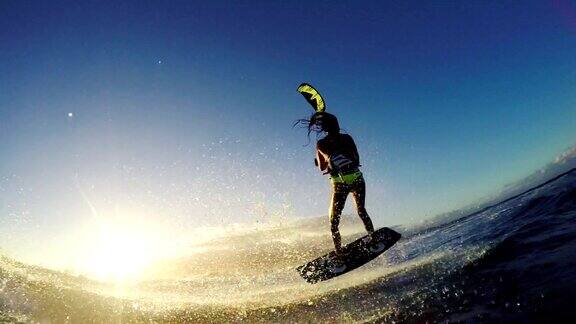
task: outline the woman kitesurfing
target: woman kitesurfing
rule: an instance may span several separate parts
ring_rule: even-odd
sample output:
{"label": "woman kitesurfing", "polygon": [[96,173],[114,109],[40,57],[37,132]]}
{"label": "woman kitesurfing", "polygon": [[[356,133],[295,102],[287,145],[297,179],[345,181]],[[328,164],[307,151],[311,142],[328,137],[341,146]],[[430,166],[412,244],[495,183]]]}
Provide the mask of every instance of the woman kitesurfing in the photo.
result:
{"label": "woman kitesurfing", "polygon": [[364,224],[365,228],[369,235],[374,234],[374,227],[365,207],[366,186],[363,175],[359,169],[360,165],[360,158],[354,140],[350,135],[341,133],[338,119],[332,114],[325,112],[325,103],[318,91],[308,84],[304,83],[297,89],[316,110],[309,119],[298,120],[295,125],[300,124],[307,128],[309,137],[311,131],[324,136],[316,142],[316,151],[315,164],[323,174],[329,174],[332,187],[332,193],[329,214],[332,235],[336,253],[340,258],[344,255],[339,228],[340,217],[349,193],[353,194],[358,214]]}

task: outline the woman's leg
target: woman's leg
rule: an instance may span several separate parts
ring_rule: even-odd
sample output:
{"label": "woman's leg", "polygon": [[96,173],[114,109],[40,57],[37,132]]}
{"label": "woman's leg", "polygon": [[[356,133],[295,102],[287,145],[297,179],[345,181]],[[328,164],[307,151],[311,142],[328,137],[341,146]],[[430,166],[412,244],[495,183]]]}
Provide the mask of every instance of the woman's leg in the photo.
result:
{"label": "woman's leg", "polygon": [[365,197],[366,193],[365,186],[365,182],[362,177],[354,182],[352,190],[353,197],[356,203],[357,211],[359,216],[363,222],[366,229],[369,234],[373,234],[374,230],[373,224],[365,208]]}
{"label": "woman's leg", "polygon": [[341,254],[341,236],[339,230],[339,226],[340,218],[349,190],[344,184],[334,183],[333,186],[331,204],[329,216],[330,218],[331,230],[336,252]]}

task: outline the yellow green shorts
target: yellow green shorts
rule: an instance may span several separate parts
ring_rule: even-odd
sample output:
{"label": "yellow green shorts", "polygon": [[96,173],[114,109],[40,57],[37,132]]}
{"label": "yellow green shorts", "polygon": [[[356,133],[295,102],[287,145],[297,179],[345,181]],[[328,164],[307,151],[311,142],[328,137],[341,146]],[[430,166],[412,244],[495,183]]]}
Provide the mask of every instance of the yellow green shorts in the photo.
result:
{"label": "yellow green shorts", "polygon": [[356,180],[362,177],[362,173],[359,171],[357,171],[349,174],[341,175],[331,176],[331,181],[334,183],[343,183],[349,185],[353,184]]}

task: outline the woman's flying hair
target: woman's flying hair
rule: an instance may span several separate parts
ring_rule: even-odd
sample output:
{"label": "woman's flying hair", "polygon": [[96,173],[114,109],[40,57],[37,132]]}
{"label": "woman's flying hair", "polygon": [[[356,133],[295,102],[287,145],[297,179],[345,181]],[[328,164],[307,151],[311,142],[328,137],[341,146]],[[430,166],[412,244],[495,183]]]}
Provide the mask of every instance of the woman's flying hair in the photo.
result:
{"label": "woman's flying hair", "polygon": [[308,141],[307,146],[310,142],[310,135],[313,130],[317,135],[323,132],[334,134],[339,133],[340,129],[338,121],[336,117],[332,114],[325,112],[316,112],[308,119],[300,119],[296,121],[293,125],[293,127],[299,125],[303,128],[307,128],[307,133]]}

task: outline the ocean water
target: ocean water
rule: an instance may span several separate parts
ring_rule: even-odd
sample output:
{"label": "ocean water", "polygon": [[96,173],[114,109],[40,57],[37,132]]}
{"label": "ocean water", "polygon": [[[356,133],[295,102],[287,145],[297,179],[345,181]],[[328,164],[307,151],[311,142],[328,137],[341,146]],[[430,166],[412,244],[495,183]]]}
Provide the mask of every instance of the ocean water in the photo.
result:
{"label": "ocean water", "polygon": [[[395,228],[404,236],[395,246],[369,264],[338,278],[315,284],[308,284],[300,278],[295,267],[332,249],[327,220],[323,218],[288,221],[271,226],[239,231],[194,247],[195,252],[185,257],[164,262],[151,268],[146,280],[125,286],[99,282],[21,263],[5,257],[0,258],[0,322],[84,323],[179,322],[412,322],[497,322],[540,323],[574,322],[576,318],[571,306],[576,298],[576,171],[571,171],[537,188],[459,219],[418,229]],[[347,242],[363,234],[361,225],[352,217],[344,220],[342,231]]]}

